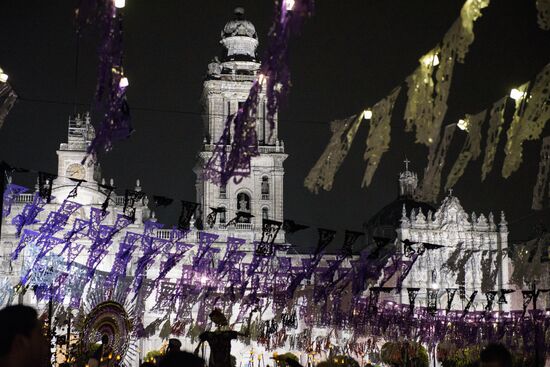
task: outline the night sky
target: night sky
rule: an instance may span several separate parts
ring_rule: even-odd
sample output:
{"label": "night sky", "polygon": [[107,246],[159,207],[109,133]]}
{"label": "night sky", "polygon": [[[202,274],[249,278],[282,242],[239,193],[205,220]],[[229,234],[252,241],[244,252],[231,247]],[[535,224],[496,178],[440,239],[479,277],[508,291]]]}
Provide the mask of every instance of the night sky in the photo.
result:
{"label": "night sky", "polygon": [[[412,162],[412,167],[420,176],[426,162],[427,148],[414,143],[414,133],[404,133],[403,115],[407,90],[402,91],[394,110],[390,151],[384,155],[370,187],[366,190],[360,187],[365,166],[362,159],[367,132],[366,123],[362,126],[347,158],[336,177],[333,190],[315,195],[304,189],[303,180],[324,149],[329,139],[329,121],[355,114],[386,96],[395,86],[404,85],[405,78],[416,68],[418,58],[437,44],[458,16],[463,0],[377,0],[318,0],[313,18],[307,21],[300,36],[292,39],[290,58],[293,85],[288,99],[280,111],[280,135],[290,156],[285,163],[285,216],[306,224],[340,230],[361,230],[362,224],[397,196],[397,178],[406,155]],[[128,95],[135,131],[129,140],[117,144],[113,151],[100,156],[103,177],[114,177],[116,187],[132,187],[139,177],[145,192],[195,201],[195,176],[192,171],[203,137],[200,101],[202,85],[208,62],[220,52],[220,31],[237,5],[246,8],[246,17],[254,23],[260,38],[259,55],[263,52],[273,10],[272,1],[244,0],[236,1],[128,0],[125,10],[125,71],[130,81]],[[66,138],[68,116],[73,112],[73,101],[78,101],[77,112],[90,110],[95,85],[97,40],[92,29],[84,30],[79,47],[78,82],[75,90],[76,37],[73,16],[77,1],[25,1],[9,0],[3,2],[1,14],[0,63],[21,98],[12,110],[0,133],[0,158],[13,165],[57,173],[56,149]],[[550,59],[550,33],[537,28],[535,0],[494,0],[474,26],[476,38],[463,64],[456,64],[445,124],[455,122],[466,113],[476,113],[490,106],[514,87],[534,77]],[[537,212],[531,211],[532,189],[537,176],[540,141],[524,143],[524,164],[507,181],[500,176],[505,138],[504,131],[493,171],[484,183],[480,183],[480,169],[483,158],[471,163],[453,191],[468,212],[506,212],[513,240],[526,239],[533,231],[534,225],[542,221],[550,222],[549,211]],[[462,145],[464,134],[457,130],[443,175],[442,185]],[[174,223],[178,208],[174,207],[158,214],[164,222]],[[294,239],[298,246],[310,247],[303,236]],[[17,177],[20,183],[33,184],[34,177]],[[550,134],[548,125],[542,136]]]}

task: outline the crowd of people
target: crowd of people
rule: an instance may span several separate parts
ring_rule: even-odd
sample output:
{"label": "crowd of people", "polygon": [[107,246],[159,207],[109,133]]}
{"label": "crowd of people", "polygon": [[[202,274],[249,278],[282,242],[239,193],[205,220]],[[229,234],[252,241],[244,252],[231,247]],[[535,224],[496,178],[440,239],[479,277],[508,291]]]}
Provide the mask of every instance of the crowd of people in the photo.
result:
{"label": "crowd of people", "polygon": [[[50,347],[43,324],[34,308],[23,305],[11,305],[0,310],[0,324],[2,328],[0,335],[0,367],[51,367]],[[181,350],[181,342],[176,339],[170,339],[165,353],[156,363],[148,362],[142,363],[141,367],[205,367],[206,363],[204,359],[198,356],[200,348],[205,342],[209,344],[210,352],[208,367],[233,367],[235,362],[231,357],[231,341],[246,335],[228,329],[228,321],[219,310],[215,310],[210,314],[210,318],[217,327],[216,331],[206,331],[199,336],[200,342],[194,353],[187,352]],[[512,357],[510,353],[502,344],[490,344],[480,353],[479,367],[512,367]],[[92,355],[87,365],[95,364],[96,367],[112,367],[109,363],[104,362],[103,356],[109,353],[109,339],[105,334],[102,338],[101,347]],[[278,357],[274,359],[274,364],[292,367],[301,367],[300,363],[290,358]],[[372,367],[368,363],[365,367]]]}

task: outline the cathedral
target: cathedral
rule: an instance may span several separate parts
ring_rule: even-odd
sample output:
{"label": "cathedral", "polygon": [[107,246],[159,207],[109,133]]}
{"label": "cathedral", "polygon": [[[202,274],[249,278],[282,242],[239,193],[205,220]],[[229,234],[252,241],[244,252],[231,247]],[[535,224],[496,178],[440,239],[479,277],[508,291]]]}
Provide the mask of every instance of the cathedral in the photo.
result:
{"label": "cathedral", "polygon": [[[226,23],[221,33],[222,56],[209,63],[203,87],[202,101],[204,109],[204,140],[195,168],[196,178],[196,201],[203,210],[195,212],[190,223],[211,221],[210,208],[221,208],[207,231],[214,238],[209,260],[213,265],[220,262],[229,242],[236,238],[242,240],[245,256],[241,259],[244,267],[252,262],[255,242],[262,240],[263,219],[284,221],[284,162],[287,157],[284,144],[278,137],[278,124],[270,125],[266,118],[266,95],[260,94],[256,127],[260,154],[252,159],[250,176],[237,183],[232,181],[222,188],[203,178],[203,170],[223,132],[227,118],[238,110],[247,97],[252,83],[259,78],[260,63],[257,57],[258,38],[254,25],[244,17],[244,10],[237,8],[233,19]],[[387,278],[387,286],[402,285],[399,292],[383,295],[383,301],[406,304],[410,301],[407,289],[418,288],[415,303],[420,306],[435,302],[438,308],[462,309],[474,292],[513,288],[510,282],[511,266],[507,257],[502,255],[508,246],[508,230],[504,213],[499,215],[467,213],[457,198],[450,193],[437,208],[414,200],[417,183],[416,173],[410,171],[408,164],[400,176],[397,199],[371,218],[365,226],[367,238],[387,238],[397,245],[399,256],[413,259],[408,243],[425,244],[425,250],[415,248],[417,256],[404,276],[400,274]],[[25,236],[32,236],[48,218],[48,214],[63,209],[66,197],[76,204],[63,231],[68,231],[82,221],[92,225],[94,210],[108,204],[105,216],[98,231],[105,226],[116,227],[129,199],[108,190],[116,184],[102,179],[99,162],[81,163],[95,134],[89,114],[70,117],[67,138],[57,149],[58,165],[57,178],[44,184],[51,189],[51,202],[45,203],[34,222],[26,224],[22,234],[14,219],[37,198],[31,190],[14,197],[9,214],[3,218],[0,240],[0,306],[16,303],[31,304],[43,311],[50,307],[47,300],[38,300],[32,290],[21,288],[21,278],[32,272],[37,251],[31,240],[25,247],[20,245]],[[96,294],[92,282],[79,290],[77,285],[71,285],[71,295],[60,300],[68,318],[80,319],[88,328],[110,325],[114,334],[128,336],[127,343],[119,348],[126,365],[136,366],[147,357],[148,352],[160,349],[173,334],[162,331],[164,325],[175,325],[179,314],[167,312],[166,305],[159,307],[160,297],[173,283],[163,282],[149,294],[132,299],[116,293]],[[149,206],[152,197],[138,195],[134,207],[135,220],[114,233],[97,262],[94,277],[108,279],[113,272],[121,251],[118,245],[127,242],[128,233],[138,233],[170,242],[173,231],[158,224]],[[66,262],[68,255],[74,263],[69,275],[82,271],[84,265],[89,264],[88,251],[95,243],[88,237],[82,236],[77,238],[81,248],[64,250],[65,242],[52,245],[52,261]],[[268,358],[272,352],[254,342],[234,341],[232,353],[240,365],[249,365],[252,358]],[[204,238],[199,230],[191,229],[186,235],[187,252],[179,261],[188,265],[200,251]],[[281,229],[273,240],[278,246],[274,259],[284,258],[294,265],[311,256],[287,253],[285,232]],[[120,277],[131,279],[138,269],[138,261],[148,254],[138,246]],[[472,252],[461,266],[468,271],[446,271],[458,265],[448,262],[457,248]],[[197,343],[197,330],[189,330],[187,334],[175,336],[181,339],[185,350],[193,350]],[[131,338],[128,322],[130,315],[145,328],[141,338]],[[146,279],[157,279],[163,265],[162,261],[154,261],[146,270]],[[205,316],[204,304],[196,304],[186,311],[190,319]],[[334,334],[333,345],[345,344],[354,333],[344,329],[341,334]],[[180,279],[185,275],[177,265],[164,275],[164,279]],[[56,336],[68,334],[67,346],[72,342],[69,324],[57,325]],[[479,294],[470,305],[472,310],[481,310],[488,302]],[[234,304],[230,324],[245,323]],[[495,304],[495,309],[506,310],[517,305],[517,301]],[[88,346],[101,340],[100,332],[90,332]],[[449,303],[446,289],[456,289],[460,293]],[[495,282],[484,284],[483,269],[490,272]],[[213,279],[202,274],[197,280],[208,287]],[[326,329],[311,330],[311,338],[326,335]],[[261,317],[264,321],[274,317],[268,306]],[[319,266],[325,265],[337,255],[324,255]],[[357,255],[342,262],[341,267],[348,268]],[[143,191],[138,179],[132,191],[138,193]],[[296,334],[304,327],[298,316]],[[305,365],[309,357],[301,353],[299,358]],[[294,351],[289,344],[279,352]],[[276,268],[283,263],[276,260],[270,266]],[[13,260],[12,255],[18,249],[20,255]],[[237,213],[247,213],[233,220]],[[47,279],[47,274],[42,274],[41,280]],[[93,315],[98,317],[86,323]],[[304,280],[306,288],[310,281]]]}

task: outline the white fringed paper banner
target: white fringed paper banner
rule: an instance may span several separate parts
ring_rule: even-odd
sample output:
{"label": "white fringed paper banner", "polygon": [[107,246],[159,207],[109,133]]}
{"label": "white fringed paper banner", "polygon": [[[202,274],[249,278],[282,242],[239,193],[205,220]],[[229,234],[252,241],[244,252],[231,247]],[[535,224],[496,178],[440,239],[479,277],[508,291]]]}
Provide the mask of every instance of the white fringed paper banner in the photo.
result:
{"label": "white fringed paper banner", "polygon": [[529,90],[529,83],[524,84],[518,89],[526,95],[516,102],[516,110],[512,121],[507,133],[508,139],[505,148],[505,158],[502,170],[503,177],[507,178],[520,167],[522,162],[523,142],[527,140],[535,140],[539,139],[547,121],[550,120],[550,80],[550,64],[547,64],[537,76],[533,83],[533,87]]}
{"label": "white fringed paper banner", "polygon": [[456,124],[451,124],[445,127],[442,139],[437,149],[435,145],[430,148],[428,159],[428,163],[425,169],[423,179],[417,194],[419,200],[429,202],[434,202],[436,201],[440,191],[441,179],[441,175],[445,162],[446,155],[456,129]]}
{"label": "white fringed paper banner", "polygon": [[434,86],[433,73],[435,69],[435,62],[439,49],[434,49],[422,57],[417,68],[406,80],[408,88],[407,94],[408,98],[405,110],[404,117],[406,124],[405,131],[413,131],[413,125],[416,129],[416,142],[421,144],[430,145],[430,134],[433,111],[433,100]]}
{"label": "white fringed paper banner", "polygon": [[362,115],[357,116],[355,115],[342,120],[333,120],[330,124],[332,136],[327,146],[319,159],[306,177],[303,185],[312,192],[317,193],[321,188],[329,192],[332,188],[333,182],[336,173],[347,155],[362,120]]}
{"label": "white fringed paper banner", "polygon": [[482,173],[481,180],[484,181],[487,176],[492,170],[495,156],[504,122],[504,113],[506,105],[507,97],[503,97],[502,99],[493,104],[493,106],[490,112],[488,133],[487,134],[485,151],[484,156],[484,160],[482,166]]}
{"label": "white fringed paper banner", "polygon": [[550,136],[546,136],[543,140],[540,153],[539,169],[536,183],[533,189],[533,193],[532,210],[542,210],[549,201],[550,193]]}
{"label": "white fringed paper banner", "polygon": [[546,30],[550,30],[550,0],[538,0],[536,1],[536,5],[538,12],[538,23],[541,29]]}
{"label": "white fringed paper banner", "polygon": [[[481,10],[489,5],[490,0],[467,0],[462,7],[460,16],[446,33],[439,47],[434,48],[420,59],[420,64],[414,72],[407,78],[408,92],[408,99],[404,116],[407,131],[411,131],[414,124],[416,128],[416,142],[428,146],[437,145],[442,123],[447,110],[447,102],[452,79],[455,61],[463,63],[468,50],[474,39],[473,24],[481,15]],[[432,78],[435,69],[435,84]]]}
{"label": "white fringed paper banner", "polygon": [[372,116],[368,136],[366,142],[366,150],[363,157],[367,164],[362,183],[362,187],[368,187],[384,153],[388,150],[390,142],[390,134],[391,128],[390,123],[395,102],[402,87],[397,87],[385,98],[374,105],[372,109]]}
{"label": "white fringed paper banner", "polygon": [[474,22],[482,15],[481,10],[489,6],[491,0],[467,0],[461,10],[460,20],[461,22],[461,26],[458,32],[456,43],[458,47],[456,49],[457,57],[459,62],[463,64],[465,56],[468,51],[469,47],[474,41],[474,34],[473,30]]}
{"label": "white fringed paper banner", "polygon": [[8,83],[0,82],[0,130],[3,125],[8,114],[13,107],[18,97],[16,93]]}
{"label": "white fringed paper banner", "polygon": [[445,187],[446,191],[455,185],[463,174],[470,160],[476,160],[479,156],[481,152],[481,129],[486,116],[486,110],[485,110],[475,115],[466,115],[464,120],[466,125],[465,130],[467,131],[468,135],[463,146],[461,151],[450,172]]}

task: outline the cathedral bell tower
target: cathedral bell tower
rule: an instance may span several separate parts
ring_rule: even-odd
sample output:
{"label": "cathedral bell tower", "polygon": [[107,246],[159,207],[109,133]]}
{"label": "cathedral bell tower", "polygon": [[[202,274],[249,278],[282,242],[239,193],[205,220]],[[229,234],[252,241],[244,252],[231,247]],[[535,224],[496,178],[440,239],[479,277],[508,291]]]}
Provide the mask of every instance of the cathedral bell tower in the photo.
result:
{"label": "cathedral bell tower", "polygon": [[399,178],[399,197],[407,198],[411,198],[415,197],[416,190],[418,183],[417,173],[409,171],[409,165],[410,161],[406,158],[404,162],[405,164],[405,171],[400,173]]}
{"label": "cathedral bell tower", "polygon": [[[205,132],[204,143],[195,170],[197,177],[196,185],[197,199],[204,209],[202,214],[204,222],[211,208],[225,208],[225,213],[218,214],[215,228],[222,230],[247,230],[255,233],[255,239],[261,232],[262,218],[283,221],[283,178],[284,174],[283,163],[287,156],[284,152],[284,143],[278,139],[277,128],[278,124],[276,115],[273,131],[266,118],[267,112],[265,92],[259,95],[258,116],[256,127],[260,155],[251,159],[251,174],[237,184],[232,180],[223,188],[203,179],[203,168],[213,153],[215,146],[223,132],[226,120],[229,115],[234,114],[246,99],[253,83],[259,76],[260,64],[257,59],[256,49],[258,45],[258,38],[253,24],[244,18],[244,9],[236,8],[234,14],[234,18],[227,23],[221,33],[222,59],[215,58],[208,66],[208,73],[204,83],[202,99],[204,110],[204,124]],[[233,226],[225,226],[239,211],[248,212],[255,217],[245,218]],[[285,237],[281,232],[278,241]]]}
{"label": "cathedral bell tower", "polygon": [[86,113],[83,117],[79,114],[69,119],[68,134],[67,143],[62,143],[57,153],[58,157],[58,177],[66,181],[70,178],[81,180],[85,180],[89,182],[97,181],[99,173],[99,166],[90,156],[86,163],[81,164],[86,155],[88,148],[95,136],[95,131],[91,123],[90,113]]}
{"label": "cathedral bell tower", "polygon": [[53,191],[55,199],[62,201],[76,184],[74,180],[85,180],[81,185],[82,189],[75,200],[84,204],[95,204],[102,203],[103,198],[102,194],[97,191],[97,183],[100,177],[100,168],[98,163],[90,156],[83,165],[82,162],[86,156],[88,148],[95,136],[95,131],[91,122],[90,114],[86,112],[83,116],[79,114],[69,118],[67,141],[66,143],[61,143],[57,151],[58,161],[58,177],[54,180],[53,187]]}

